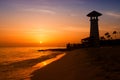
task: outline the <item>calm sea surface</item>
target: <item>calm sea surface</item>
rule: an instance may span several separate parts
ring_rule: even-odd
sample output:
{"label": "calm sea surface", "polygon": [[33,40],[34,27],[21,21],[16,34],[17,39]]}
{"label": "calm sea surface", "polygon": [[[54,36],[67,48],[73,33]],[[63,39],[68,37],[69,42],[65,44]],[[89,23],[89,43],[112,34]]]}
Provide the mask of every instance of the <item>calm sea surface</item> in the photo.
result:
{"label": "calm sea surface", "polygon": [[[40,62],[41,62],[48,59],[56,57],[55,56],[55,55],[60,53],[62,52],[50,52],[52,51],[39,52],[36,50],[45,49],[49,49],[50,47],[2,47],[0,49],[0,80],[29,80],[30,74],[29,76],[30,72],[31,72],[35,70],[36,69],[32,67],[34,66]],[[58,48],[56,47],[52,47],[50,48]]]}

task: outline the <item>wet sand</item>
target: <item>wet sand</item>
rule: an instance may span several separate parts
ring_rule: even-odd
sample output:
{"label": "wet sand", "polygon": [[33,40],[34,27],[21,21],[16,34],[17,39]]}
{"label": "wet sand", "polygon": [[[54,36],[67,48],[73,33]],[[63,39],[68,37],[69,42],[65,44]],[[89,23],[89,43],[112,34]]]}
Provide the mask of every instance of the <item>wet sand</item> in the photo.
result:
{"label": "wet sand", "polygon": [[0,80],[30,80],[30,74],[35,70],[39,69],[39,65],[38,67],[33,67],[36,65],[46,60],[52,59],[53,58],[60,54],[62,54],[58,52],[58,53],[51,54],[46,56],[42,56],[37,58],[25,60],[12,63],[8,64],[0,64]]}
{"label": "wet sand", "polygon": [[104,47],[100,48],[88,48],[76,50],[68,52],[67,52],[65,56],[58,60],[49,64],[46,66],[33,72],[32,71],[31,77],[32,75],[31,80],[120,80],[120,51],[120,47]]}

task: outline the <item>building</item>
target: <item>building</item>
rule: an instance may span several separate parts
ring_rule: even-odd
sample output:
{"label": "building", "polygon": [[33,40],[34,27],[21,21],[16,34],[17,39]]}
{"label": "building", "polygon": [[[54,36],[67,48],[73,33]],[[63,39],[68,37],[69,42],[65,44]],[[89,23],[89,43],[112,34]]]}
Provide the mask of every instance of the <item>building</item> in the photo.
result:
{"label": "building", "polygon": [[93,11],[88,14],[87,15],[89,18],[90,16],[90,35],[89,39],[90,37],[89,41],[92,47],[93,46],[99,46],[99,28],[98,21],[98,17],[102,15],[102,14],[96,11]]}

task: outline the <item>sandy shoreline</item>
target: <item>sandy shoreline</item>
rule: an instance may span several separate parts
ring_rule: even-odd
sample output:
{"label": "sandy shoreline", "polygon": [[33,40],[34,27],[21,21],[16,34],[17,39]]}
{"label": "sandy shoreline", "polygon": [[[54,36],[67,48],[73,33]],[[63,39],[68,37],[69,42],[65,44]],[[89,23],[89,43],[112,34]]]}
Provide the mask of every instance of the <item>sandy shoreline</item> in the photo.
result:
{"label": "sandy shoreline", "polygon": [[0,80],[31,80],[29,78],[31,73],[35,70],[39,69],[39,67],[32,67],[35,66],[37,64],[49,59],[53,58],[62,53],[60,52],[56,52],[48,55],[41,56],[37,58],[34,58],[20,61],[7,64],[0,64]]}
{"label": "sandy shoreline", "polygon": [[62,58],[61,59],[54,62],[50,64],[45,67],[42,68],[35,71],[30,75],[32,75],[31,80],[120,80],[120,63],[119,65],[120,59],[119,60],[120,54],[120,47],[105,47],[101,48],[89,48],[77,50],[71,51],[66,53],[68,54]]}

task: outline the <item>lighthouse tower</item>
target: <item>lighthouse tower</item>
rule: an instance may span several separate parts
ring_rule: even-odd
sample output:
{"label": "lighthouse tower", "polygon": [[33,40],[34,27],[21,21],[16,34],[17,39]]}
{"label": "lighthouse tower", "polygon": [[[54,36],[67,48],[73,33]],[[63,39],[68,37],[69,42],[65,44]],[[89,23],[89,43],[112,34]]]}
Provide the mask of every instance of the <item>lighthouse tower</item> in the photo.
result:
{"label": "lighthouse tower", "polygon": [[96,11],[93,11],[91,12],[86,16],[90,17],[90,42],[92,46],[99,46],[99,34],[98,21],[98,17],[102,15],[102,14]]}

